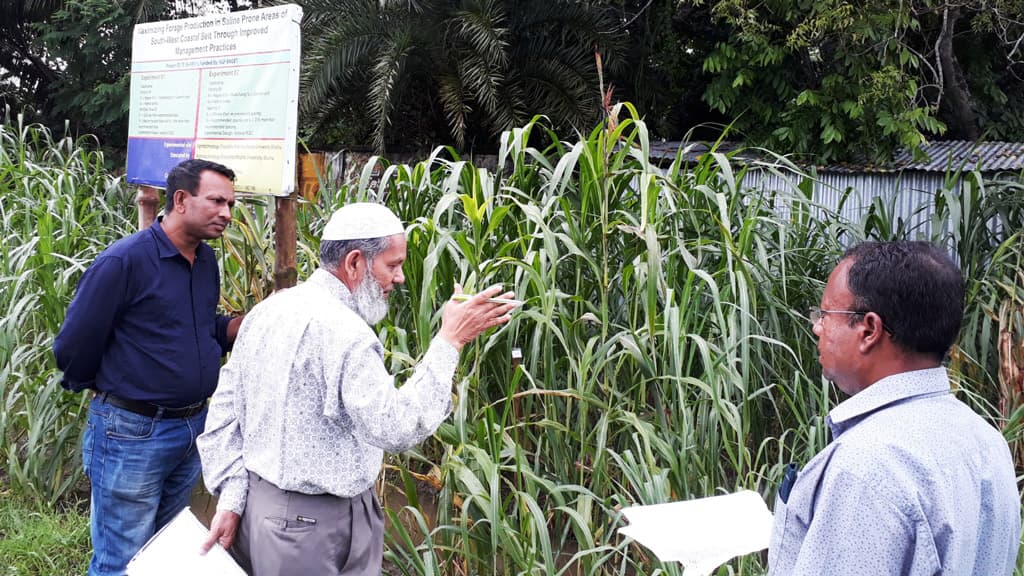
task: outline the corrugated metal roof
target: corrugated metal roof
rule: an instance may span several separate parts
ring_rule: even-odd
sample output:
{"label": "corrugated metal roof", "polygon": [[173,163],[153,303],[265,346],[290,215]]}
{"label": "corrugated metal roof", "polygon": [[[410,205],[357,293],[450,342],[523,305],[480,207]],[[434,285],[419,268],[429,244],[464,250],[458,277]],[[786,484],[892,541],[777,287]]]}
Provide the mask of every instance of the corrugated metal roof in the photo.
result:
{"label": "corrugated metal roof", "polygon": [[908,171],[936,172],[943,173],[950,169],[978,170],[982,172],[1017,171],[1024,170],[1024,142],[992,142],[978,143],[967,141],[937,141],[924,144],[921,149],[925,157],[915,161],[912,153],[907,149],[899,150],[892,162],[886,164],[864,163],[846,163],[818,166],[819,172],[864,173],[882,173]]}
{"label": "corrugated metal roof", "polygon": [[[650,143],[650,155],[652,159],[673,161],[678,154],[682,153],[683,161],[691,164],[699,161],[700,157],[710,151],[710,144],[702,142],[670,141],[656,141]],[[724,141],[719,143],[715,149],[715,152],[728,153],[743,149],[741,143],[732,141]],[[744,155],[753,158],[753,153]]]}
{"label": "corrugated metal roof", "polygon": [[[1024,142],[992,142],[978,143],[967,141],[934,141],[921,146],[926,158],[916,161],[909,150],[901,150],[890,163],[882,164],[863,162],[840,163],[818,166],[819,172],[844,172],[848,173],[916,171],[935,172],[946,172],[948,168],[972,170],[976,169],[982,172],[1019,171],[1024,170]],[[685,162],[694,163],[711,149],[706,143],[669,141],[651,143],[651,155],[653,159],[673,160],[681,150]],[[738,151],[738,160],[750,160],[763,156],[754,149],[743,149],[740,143],[728,141],[719,144],[715,151],[726,153]],[[794,159],[795,164],[803,164],[798,160]]]}

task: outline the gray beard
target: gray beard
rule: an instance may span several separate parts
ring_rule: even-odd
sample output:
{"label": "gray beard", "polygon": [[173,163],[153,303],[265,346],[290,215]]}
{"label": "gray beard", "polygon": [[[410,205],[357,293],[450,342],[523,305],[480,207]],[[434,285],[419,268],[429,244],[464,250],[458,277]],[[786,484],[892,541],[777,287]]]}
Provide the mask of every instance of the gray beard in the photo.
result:
{"label": "gray beard", "polygon": [[353,294],[355,312],[371,326],[382,320],[388,312],[388,303],[382,288],[367,270],[362,281]]}

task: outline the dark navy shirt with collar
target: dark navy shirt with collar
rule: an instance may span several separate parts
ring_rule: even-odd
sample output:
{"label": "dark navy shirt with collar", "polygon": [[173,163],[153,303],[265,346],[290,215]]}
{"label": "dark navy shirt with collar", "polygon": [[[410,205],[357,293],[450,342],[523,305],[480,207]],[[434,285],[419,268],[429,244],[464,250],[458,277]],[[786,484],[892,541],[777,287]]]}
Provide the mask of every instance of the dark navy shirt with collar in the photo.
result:
{"label": "dark navy shirt with collar", "polygon": [[148,228],[116,242],[101,253],[83,275],[62,327],[54,342],[54,352],[58,367],[64,372],[62,386],[74,392],[90,388],[128,399],[173,408],[194,404],[210,397],[216,387],[221,357],[228,351],[227,328],[230,318],[216,313],[220,292],[220,276],[214,252],[205,242],[198,245],[194,264],[190,264],[169,239],[158,221]]}

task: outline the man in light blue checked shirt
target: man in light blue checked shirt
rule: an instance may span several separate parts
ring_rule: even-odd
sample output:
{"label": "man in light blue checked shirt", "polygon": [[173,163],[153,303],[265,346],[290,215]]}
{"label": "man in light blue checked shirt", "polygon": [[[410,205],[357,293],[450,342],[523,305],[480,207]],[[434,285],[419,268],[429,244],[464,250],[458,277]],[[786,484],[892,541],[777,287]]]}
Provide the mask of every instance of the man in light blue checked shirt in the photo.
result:
{"label": "man in light blue checked shirt", "polygon": [[824,376],[850,397],[828,413],[833,441],[799,471],[791,467],[776,499],[775,519],[769,551],[770,576],[958,575],[996,576],[1013,574],[1021,532],[1021,506],[1011,454],[1002,434],[953,396],[943,359],[955,341],[963,318],[964,283],[957,267],[943,251],[925,242],[868,242],[850,248],[830,275],[819,307],[810,309]]}

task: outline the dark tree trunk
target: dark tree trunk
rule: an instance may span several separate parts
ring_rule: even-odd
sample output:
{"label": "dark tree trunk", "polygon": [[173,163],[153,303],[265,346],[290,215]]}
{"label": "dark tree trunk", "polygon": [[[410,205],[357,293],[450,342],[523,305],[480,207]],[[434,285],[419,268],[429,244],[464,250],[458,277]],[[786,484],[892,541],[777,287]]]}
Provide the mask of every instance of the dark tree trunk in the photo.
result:
{"label": "dark tree trunk", "polygon": [[942,75],[943,100],[940,114],[944,111],[943,115],[949,129],[947,136],[958,139],[976,140],[981,136],[975,102],[962,69],[954,52],[953,37],[956,23],[960,15],[959,8],[945,8],[943,15],[943,22],[939,38],[936,45],[938,60]]}

